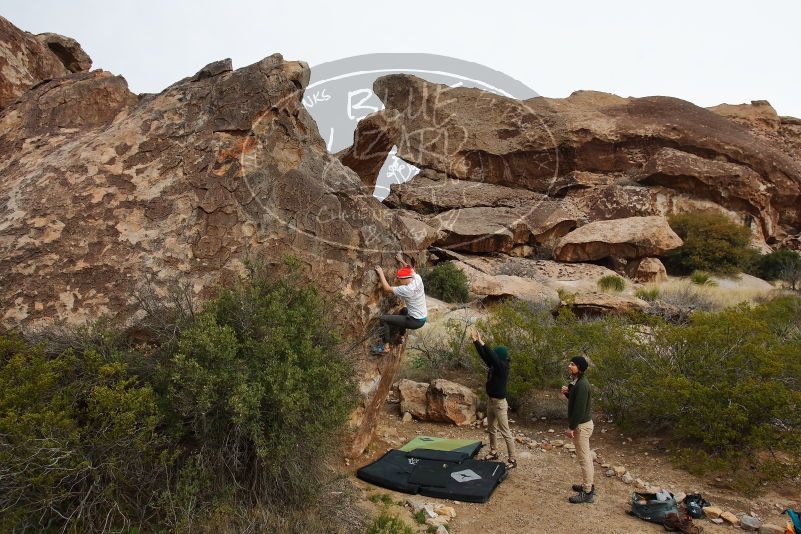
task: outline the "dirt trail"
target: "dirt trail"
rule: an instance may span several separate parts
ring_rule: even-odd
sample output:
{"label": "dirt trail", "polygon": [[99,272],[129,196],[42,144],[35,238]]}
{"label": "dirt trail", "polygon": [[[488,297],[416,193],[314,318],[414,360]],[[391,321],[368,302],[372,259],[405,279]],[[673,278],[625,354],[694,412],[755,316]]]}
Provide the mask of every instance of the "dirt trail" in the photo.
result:
{"label": "dirt trail", "polygon": [[[616,479],[604,477],[604,469],[596,464],[596,484],[598,496],[595,503],[590,505],[572,505],[566,501],[571,494],[570,485],[581,478],[578,463],[566,449],[541,450],[519,445],[519,465],[497,489],[487,504],[453,503],[458,515],[450,524],[451,534],[565,533],[577,534],[590,533],[627,534],[665,532],[663,527],[645,522],[626,514],[629,496],[633,488]],[[801,496],[796,489],[795,495],[782,495],[769,491],[752,500],[727,490],[711,487],[700,479],[671,466],[667,455],[643,440],[628,441],[612,424],[596,423],[596,430],[591,442],[603,461],[628,468],[634,477],[648,482],[661,484],[674,491],[699,491],[714,504],[736,514],[754,511],[764,521],[783,526],[784,521],[776,505],[798,504]],[[396,447],[417,435],[477,439],[487,442],[486,433],[481,429],[426,423],[402,423],[395,413],[397,405],[387,405],[370,457],[362,459],[359,465],[366,464],[380,456],[388,448]],[[562,423],[556,421],[533,425],[512,424],[513,432],[522,432],[538,441],[545,437],[562,440]],[[404,501],[407,495],[386,490],[358,481],[366,496],[372,493],[389,493],[395,501]],[[697,523],[708,533],[722,533],[740,530],[702,520]],[[392,507],[413,524],[409,512],[397,507]],[[549,428],[556,430],[552,435],[547,432]]]}

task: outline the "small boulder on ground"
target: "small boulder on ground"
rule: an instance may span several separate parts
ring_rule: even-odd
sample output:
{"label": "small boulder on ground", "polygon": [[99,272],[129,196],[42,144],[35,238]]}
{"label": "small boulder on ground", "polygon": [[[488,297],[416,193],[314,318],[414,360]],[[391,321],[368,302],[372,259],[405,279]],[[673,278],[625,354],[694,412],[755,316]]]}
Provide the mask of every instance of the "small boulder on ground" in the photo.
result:
{"label": "small boulder on ground", "polygon": [[400,397],[400,409],[402,413],[421,419],[425,419],[427,410],[427,399],[426,395],[430,384],[421,382],[417,382],[410,380],[404,379],[399,382],[398,388]]}
{"label": "small boulder on ground", "polygon": [[704,515],[708,518],[712,519],[720,517],[724,510],[716,506],[703,507]]}
{"label": "small boulder on ground", "polygon": [[470,424],[476,420],[477,397],[468,387],[443,379],[435,379],[431,383],[427,393],[427,419],[434,421],[451,422],[457,425]]}
{"label": "small boulder on ground", "polygon": [[747,514],[742,514],[739,519],[742,530],[757,531],[760,529],[761,523],[758,518],[752,516]]}

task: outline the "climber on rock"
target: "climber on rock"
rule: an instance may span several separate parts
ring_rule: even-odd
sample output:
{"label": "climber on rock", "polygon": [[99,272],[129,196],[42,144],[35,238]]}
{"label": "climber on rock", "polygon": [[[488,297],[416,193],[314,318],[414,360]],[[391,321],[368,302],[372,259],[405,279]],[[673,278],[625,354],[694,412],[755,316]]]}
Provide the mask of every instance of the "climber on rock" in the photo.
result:
{"label": "climber on rock", "polygon": [[402,299],[405,305],[397,314],[389,314],[380,316],[382,342],[373,348],[373,352],[378,353],[388,352],[390,344],[403,344],[406,329],[418,329],[425,325],[427,314],[427,308],[423,280],[409,264],[402,266],[396,273],[397,286],[390,286],[381,267],[376,265],[375,270],[378,275],[380,287],[385,292],[394,294]]}

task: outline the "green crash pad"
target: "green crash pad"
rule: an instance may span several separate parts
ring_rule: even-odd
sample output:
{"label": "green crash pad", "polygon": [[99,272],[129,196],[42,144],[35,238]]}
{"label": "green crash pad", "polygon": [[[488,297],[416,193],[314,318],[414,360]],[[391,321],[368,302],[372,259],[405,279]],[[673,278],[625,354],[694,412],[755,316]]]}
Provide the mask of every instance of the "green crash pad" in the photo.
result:
{"label": "green crash pad", "polygon": [[482,445],[481,441],[462,439],[450,439],[425,436],[417,436],[398,450],[407,452],[419,449],[425,449],[441,451],[450,451],[466,453],[469,457],[473,457],[478,451]]}

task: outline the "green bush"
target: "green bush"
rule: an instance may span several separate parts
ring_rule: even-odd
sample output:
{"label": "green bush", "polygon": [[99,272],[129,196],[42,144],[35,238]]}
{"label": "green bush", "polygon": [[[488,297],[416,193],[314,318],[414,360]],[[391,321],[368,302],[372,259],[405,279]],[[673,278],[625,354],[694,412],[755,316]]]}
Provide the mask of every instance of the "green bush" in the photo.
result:
{"label": "green bush", "polygon": [[182,441],[200,444],[197,453],[214,478],[235,486],[249,488],[248,497],[297,505],[305,502],[317,492],[321,471],[319,458],[324,455],[346,420],[354,401],[352,371],[340,351],[338,338],[330,331],[331,315],[317,289],[292,278],[275,281],[255,277],[221,293],[209,303],[181,333],[174,353],[165,365],[167,395],[172,417],[178,421]]}
{"label": "green bush", "polygon": [[414,534],[413,529],[397,516],[391,515],[388,511],[384,510],[367,528],[366,534]]}
{"label": "green bush", "polygon": [[690,213],[669,216],[670,227],[685,241],[682,246],[665,254],[661,259],[670,273],[681,275],[686,275],[696,270],[706,271],[717,274],[731,274],[743,271],[753,260],[756,252],[749,248],[751,236],[750,230],[746,227],[735,223],[723,215],[702,213]]}
{"label": "green bush", "polygon": [[717,283],[708,272],[702,271],[694,271],[690,276],[690,280],[693,284],[697,285],[706,286],[716,286]]}
{"label": "green bush", "polygon": [[[624,326],[623,320],[590,321],[580,320],[567,310],[555,318],[548,311],[521,301],[508,301],[493,306],[487,319],[481,321],[478,326],[479,330],[487,332],[486,341],[507,346],[510,354],[511,367],[508,386],[509,403],[516,409],[526,393],[533,390],[563,385],[566,380],[566,367],[568,359],[578,354],[593,355],[600,352],[621,349],[618,345],[623,337],[619,332]],[[483,369],[483,364],[470,346],[476,369]]]}
{"label": "green bush", "polygon": [[643,300],[650,302],[656,301],[660,296],[660,292],[659,288],[655,287],[643,287],[636,290],[635,296]]}
{"label": "green bush", "polygon": [[597,285],[601,291],[608,292],[621,292],[625,289],[626,285],[625,279],[619,276],[615,275],[606,275],[597,280]]}
{"label": "green bush", "polygon": [[339,449],[338,436],[355,401],[354,375],[342,352],[340,341],[331,328],[330,307],[315,289],[291,275],[272,282],[253,270],[250,277],[207,303],[199,313],[175,314],[179,322],[152,331],[165,333],[150,344],[133,345],[119,330],[96,327],[64,336],[55,353],[13,338],[0,338],[0,530],[5,531],[49,531],[190,530],[199,523],[224,524],[237,531],[237,518],[248,517],[249,529],[295,531],[296,527],[284,523],[286,517],[306,517],[297,526],[320,524],[314,517],[336,515],[321,508],[331,477],[325,466],[330,454]]}
{"label": "green bush", "polygon": [[468,301],[469,297],[468,293],[469,287],[467,276],[452,263],[448,262],[438,264],[432,268],[421,270],[421,276],[423,279],[427,294],[447,302],[463,303]]}
{"label": "green bush", "polygon": [[592,363],[588,376],[595,387],[596,409],[610,414],[627,431],[667,437],[680,464],[699,473],[719,469],[733,472],[739,489],[753,490],[763,480],[792,478],[801,475],[801,331],[801,298],[781,297],[756,306],[742,305],[716,313],[696,312],[686,323],[673,324],[654,318],[635,316],[581,320],[567,312],[555,317],[520,302],[504,302],[491,308],[488,318],[479,325],[488,341],[509,346],[511,359],[509,398],[513,405],[528,394],[544,387],[554,388],[566,382],[565,364],[572,355],[586,354]]}
{"label": "green bush", "polygon": [[781,280],[787,282],[794,290],[801,277],[801,254],[795,251],[787,250],[779,250],[759,257],[755,263],[752,273],[766,280]]}
{"label": "green bush", "polygon": [[14,337],[0,337],[0,529],[4,532],[70,528],[75,531],[96,532],[139,524],[153,512],[152,496],[159,491],[165,479],[161,474],[170,467],[169,440],[159,429],[163,420],[153,388],[128,374],[125,364],[103,357],[94,348],[81,351],[68,350],[52,358],[45,355],[43,346],[32,346]]}
{"label": "green bush", "polygon": [[797,476],[801,471],[801,443],[797,438],[801,428],[801,343],[787,334],[798,325],[799,301],[779,299],[756,307],[742,306],[717,313],[696,313],[686,327],[662,323],[652,326],[649,343],[641,343],[630,337],[631,352],[609,352],[597,358],[594,385],[598,388],[603,405],[624,428],[649,434],[668,433],[673,439],[678,457],[685,467],[698,472],[722,469],[733,470],[739,489],[753,489],[761,480]]}

